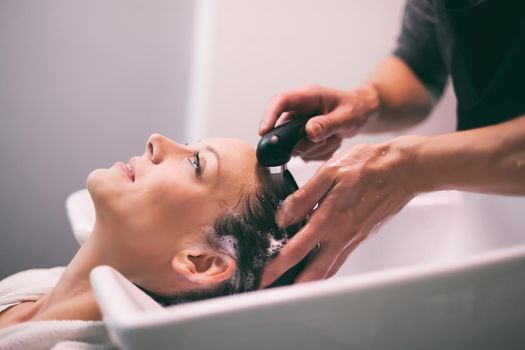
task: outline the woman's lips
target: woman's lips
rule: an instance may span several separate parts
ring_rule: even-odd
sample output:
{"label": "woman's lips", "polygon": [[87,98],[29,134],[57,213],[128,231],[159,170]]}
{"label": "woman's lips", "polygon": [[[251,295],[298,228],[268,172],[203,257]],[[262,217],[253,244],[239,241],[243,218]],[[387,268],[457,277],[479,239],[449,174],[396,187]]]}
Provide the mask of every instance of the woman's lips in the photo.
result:
{"label": "woman's lips", "polygon": [[126,176],[132,181],[134,181],[134,171],[132,167],[128,164],[126,164],[122,162],[116,162],[115,165],[116,166],[123,171]]}
{"label": "woman's lips", "polygon": [[135,158],[137,157],[133,157],[129,159],[127,166],[130,170],[132,176],[132,180],[135,181],[136,173],[136,165]]}

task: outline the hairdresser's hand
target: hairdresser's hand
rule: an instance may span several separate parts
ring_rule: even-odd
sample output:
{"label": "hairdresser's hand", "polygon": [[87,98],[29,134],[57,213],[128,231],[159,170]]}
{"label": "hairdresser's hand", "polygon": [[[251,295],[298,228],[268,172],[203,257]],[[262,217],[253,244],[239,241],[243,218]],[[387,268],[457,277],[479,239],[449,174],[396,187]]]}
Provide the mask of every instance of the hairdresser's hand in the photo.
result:
{"label": "hairdresser's hand", "polygon": [[407,204],[419,190],[415,184],[419,180],[415,172],[414,141],[422,138],[415,136],[408,136],[395,139],[380,145],[358,145],[336,156],[323,164],[308,182],[285,200],[276,216],[277,223],[283,228],[305,217],[319,203],[306,225],[284,246],[281,253],[266,267],[261,286],[267,286],[302,259],[320,242],[320,250],[295,282],[303,282],[331,277],[336,273],[352,251],[373,231]]}
{"label": "hairdresser's hand", "polygon": [[327,160],[340,146],[343,138],[355,135],[360,127],[365,123],[369,115],[378,108],[379,102],[377,90],[370,83],[351,91],[345,91],[317,86],[312,86],[280,94],[272,98],[261,119],[259,133],[262,137],[275,126],[294,117],[311,117],[306,125],[307,138],[303,139],[295,148],[294,154],[298,155],[306,161],[313,160]]}

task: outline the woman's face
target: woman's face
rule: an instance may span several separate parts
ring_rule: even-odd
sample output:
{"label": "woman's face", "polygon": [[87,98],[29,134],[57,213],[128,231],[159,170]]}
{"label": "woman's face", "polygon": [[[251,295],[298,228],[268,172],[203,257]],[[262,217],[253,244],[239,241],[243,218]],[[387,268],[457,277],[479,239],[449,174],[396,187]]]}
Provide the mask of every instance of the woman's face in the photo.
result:
{"label": "woman's face", "polygon": [[243,141],[231,139],[206,139],[192,146],[181,145],[159,134],[153,134],[147,142],[144,154],[131,158],[127,164],[118,162],[108,169],[97,169],[88,176],[87,185],[95,206],[97,215],[95,228],[104,232],[102,240],[106,246],[111,246],[111,259],[116,260],[114,264],[125,265],[132,274],[140,264],[156,271],[169,267],[174,254],[186,247],[196,247],[206,242],[206,230],[218,216],[236,208],[242,198],[243,193],[247,193],[257,182],[255,173],[257,165],[254,148]]}

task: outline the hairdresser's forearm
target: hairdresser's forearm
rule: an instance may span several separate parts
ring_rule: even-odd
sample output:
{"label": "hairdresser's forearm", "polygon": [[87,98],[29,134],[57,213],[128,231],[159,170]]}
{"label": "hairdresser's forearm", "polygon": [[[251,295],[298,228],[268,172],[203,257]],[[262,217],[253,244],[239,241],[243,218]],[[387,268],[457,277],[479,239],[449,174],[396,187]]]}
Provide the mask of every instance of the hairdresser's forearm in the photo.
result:
{"label": "hairdresser's forearm", "polygon": [[525,195],[525,115],[497,125],[482,128],[430,137],[402,137],[395,140],[411,159],[407,172],[416,192],[426,192],[440,190],[460,190],[486,193],[516,195]]}
{"label": "hairdresser's forearm", "polygon": [[353,91],[358,95],[362,97],[370,106],[367,113],[368,117],[366,122],[360,131],[366,133],[372,133],[404,129],[416,124],[428,116],[432,108],[432,100],[428,91],[411,70],[403,61],[396,57],[391,56],[384,59],[377,67],[367,82]]}

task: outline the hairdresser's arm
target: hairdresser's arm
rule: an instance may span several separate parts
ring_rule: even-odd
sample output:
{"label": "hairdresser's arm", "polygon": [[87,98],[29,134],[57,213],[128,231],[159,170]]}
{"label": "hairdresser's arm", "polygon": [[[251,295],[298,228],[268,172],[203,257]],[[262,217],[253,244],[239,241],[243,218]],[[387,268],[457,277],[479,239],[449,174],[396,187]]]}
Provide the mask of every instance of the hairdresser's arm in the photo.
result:
{"label": "hairdresser's arm", "polygon": [[388,218],[398,212],[415,194],[440,190],[461,190],[496,194],[525,195],[525,115],[504,123],[472,130],[429,137],[415,136],[403,136],[379,145],[363,145],[352,148],[331,159],[322,166],[308,183],[285,200],[277,216],[278,223],[283,227],[302,219],[319,201],[319,206],[312,215],[308,223],[285,246],[278,257],[269,264],[263,277],[263,285],[267,285],[303,258],[317,243],[321,243],[321,249],[314,259],[298,278],[298,283],[330,277],[335,274],[353,250],[375,229]]}
{"label": "hairdresser's arm", "polygon": [[340,145],[343,138],[352,136],[359,132],[376,132],[406,128],[417,123],[428,115],[432,107],[432,100],[426,88],[406,64],[396,56],[390,56],[380,63],[368,81],[354,89],[347,91],[339,90],[317,86],[312,86],[279,94],[271,99],[262,117],[259,132],[261,136],[283,121],[296,116],[306,116],[311,117],[306,126],[308,139],[303,140],[296,148],[296,153],[306,160],[322,159],[327,160]]}
{"label": "hairdresser's arm", "polygon": [[417,156],[414,160],[418,176],[411,179],[422,192],[441,190],[461,190],[475,192],[510,195],[525,195],[525,115],[501,124],[467,131],[458,132],[432,137],[422,138],[407,151]]}

